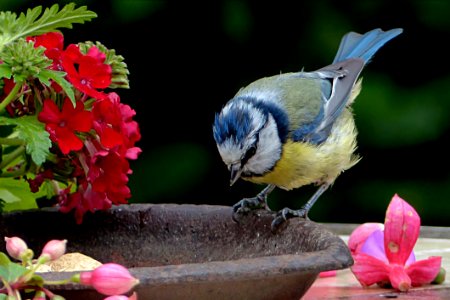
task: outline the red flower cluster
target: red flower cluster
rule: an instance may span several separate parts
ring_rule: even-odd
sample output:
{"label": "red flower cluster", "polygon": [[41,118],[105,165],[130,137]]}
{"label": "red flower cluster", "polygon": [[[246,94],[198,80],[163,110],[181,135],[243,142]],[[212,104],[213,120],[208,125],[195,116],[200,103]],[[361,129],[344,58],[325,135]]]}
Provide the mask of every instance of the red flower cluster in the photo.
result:
{"label": "red flower cluster", "polygon": [[51,95],[42,100],[42,108],[38,115],[38,120],[44,123],[52,142],[58,147],[53,147],[52,151],[56,156],[56,162],[44,165],[40,174],[46,174],[29,181],[34,191],[46,179],[53,179],[63,171],[66,175],[69,169],[71,179],[66,187],[59,190],[58,203],[62,212],[74,210],[77,222],[81,224],[84,212],[108,209],[113,204],[124,204],[131,195],[128,185],[128,176],[131,172],[128,160],[137,158],[142,149],[134,145],[141,137],[138,123],[134,121],[135,111],[120,101],[119,95],[113,92],[107,94],[102,90],[109,87],[112,81],[112,66],[106,63],[106,54],[93,45],[83,54],[78,45],[72,44],[63,49],[63,34],[54,32],[35,37],[29,37],[28,40],[34,41],[36,47],[45,47],[45,55],[53,61],[51,69],[67,72],[66,78],[75,88],[76,107],[62,91],[61,87],[53,81],[52,87],[59,94],[55,97]]}

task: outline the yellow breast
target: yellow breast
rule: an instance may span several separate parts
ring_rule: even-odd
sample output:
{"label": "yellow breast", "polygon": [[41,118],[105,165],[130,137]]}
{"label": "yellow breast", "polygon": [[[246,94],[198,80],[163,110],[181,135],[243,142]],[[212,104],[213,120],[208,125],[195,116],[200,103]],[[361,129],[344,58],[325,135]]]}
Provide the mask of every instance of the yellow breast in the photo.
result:
{"label": "yellow breast", "polygon": [[319,145],[315,145],[307,143],[288,140],[283,146],[282,156],[273,169],[263,176],[244,178],[246,180],[257,183],[273,184],[281,188],[288,190],[312,183],[318,183],[325,182],[332,183],[341,172],[351,167],[357,163],[359,159],[354,153],[356,146],[356,131],[353,117],[350,111],[345,110],[342,114],[336,121],[330,134],[326,141]]}

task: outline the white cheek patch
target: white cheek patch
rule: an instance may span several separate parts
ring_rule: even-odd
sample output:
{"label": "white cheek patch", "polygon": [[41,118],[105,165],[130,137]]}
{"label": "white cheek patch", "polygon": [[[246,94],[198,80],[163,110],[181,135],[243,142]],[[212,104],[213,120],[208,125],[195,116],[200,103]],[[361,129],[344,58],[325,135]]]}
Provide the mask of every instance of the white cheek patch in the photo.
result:
{"label": "white cheek patch", "polygon": [[277,127],[275,121],[272,116],[269,116],[269,119],[265,127],[260,131],[259,136],[259,140],[257,146],[257,151],[253,157],[248,161],[244,170],[256,174],[261,175],[274,167],[276,163],[280,158],[282,149],[282,144],[278,135]]}

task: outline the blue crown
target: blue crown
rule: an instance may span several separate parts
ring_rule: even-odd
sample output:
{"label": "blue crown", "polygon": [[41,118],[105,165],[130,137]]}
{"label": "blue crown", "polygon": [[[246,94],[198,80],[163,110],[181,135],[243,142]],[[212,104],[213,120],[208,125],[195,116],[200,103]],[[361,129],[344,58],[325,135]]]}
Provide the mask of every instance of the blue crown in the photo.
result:
{"label": "blue crown", "polygon": [[241,141],[250,133],[251,127],[251,117],[250,113],[248,109],[239,109],[238,110],[236,106],[232,106],[227,114],[216,114],[213,126],[213,132],[214,138],[217,144],[222,144],[226,140],[232,138],[237,142]]}
{"label": "blue crown", "polygon": [[[239,108],[236,106],[232,105],[226,115],[222,114],[216,114],[213,129],[214,138],[217,144],[223,143],[226,139],[233,138],[236,142],[240,142],[249,134],[252,129],[251,126],[251,120],[252,118],[250,110],[246,108]],[[279,136],[282,142],[286,140],[288,132],[288,128],[289,122],[286,113],[279,107],[273,103],[260,101],[254,98],[248,97],[239,97],[234,100],[240,100],[252,104],[253,107],[258,110],[268,119],[269,112],[273,116],[276,122]]]}

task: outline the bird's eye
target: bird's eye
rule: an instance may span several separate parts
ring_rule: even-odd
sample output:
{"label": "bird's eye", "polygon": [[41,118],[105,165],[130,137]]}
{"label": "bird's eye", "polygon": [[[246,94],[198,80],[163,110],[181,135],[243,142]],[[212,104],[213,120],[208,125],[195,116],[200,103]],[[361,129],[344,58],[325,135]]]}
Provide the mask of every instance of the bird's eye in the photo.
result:
{"label": "bird's eye", "polygon": [[256,146],[251,146],[247,151],[247,156],[252,157],[256,152]]}
{"label": "bird's eye", "polygon": [[254,145],[250,147],[246,152],[244,156],[241,161],[241,165],[245,165],[250,158],[255,155],[256,151],[256,146]]}

